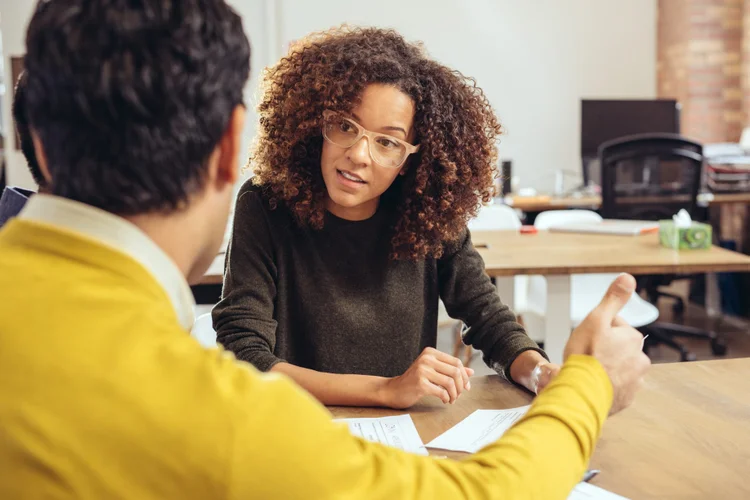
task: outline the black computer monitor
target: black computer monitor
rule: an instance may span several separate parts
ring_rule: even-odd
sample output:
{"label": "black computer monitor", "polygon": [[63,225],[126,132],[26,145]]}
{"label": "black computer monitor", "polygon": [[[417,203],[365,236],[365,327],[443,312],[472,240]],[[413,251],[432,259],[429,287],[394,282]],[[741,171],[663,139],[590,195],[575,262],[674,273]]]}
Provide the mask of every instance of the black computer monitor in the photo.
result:
{"label": "black computer monitor", "polygon": [[601,100],[581,99],[581,150],[584,184],[591,182],[600,183],[597,158],[599,146],[606,141],[630,135],[644,133],[680,133],[680,105],[676,100],[670,99],[638,100]]}

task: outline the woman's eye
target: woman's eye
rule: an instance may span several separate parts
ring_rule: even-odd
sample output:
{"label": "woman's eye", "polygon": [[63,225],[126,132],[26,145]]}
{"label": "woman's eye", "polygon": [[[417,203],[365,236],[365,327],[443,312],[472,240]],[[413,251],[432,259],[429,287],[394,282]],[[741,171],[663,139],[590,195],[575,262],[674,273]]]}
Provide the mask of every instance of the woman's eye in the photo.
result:
{"label": "woman's eye", "polygon": [[340,130],[343,132],[350,132],[354,131],[354,127],[349,123],[343,120],[340,124]]}
{"label": "woman's eye", "polygon": [[378,144],[383,147],[388,148],[394,148],[400,146],[395,141],[385,138],[382,137],[378,139]]}

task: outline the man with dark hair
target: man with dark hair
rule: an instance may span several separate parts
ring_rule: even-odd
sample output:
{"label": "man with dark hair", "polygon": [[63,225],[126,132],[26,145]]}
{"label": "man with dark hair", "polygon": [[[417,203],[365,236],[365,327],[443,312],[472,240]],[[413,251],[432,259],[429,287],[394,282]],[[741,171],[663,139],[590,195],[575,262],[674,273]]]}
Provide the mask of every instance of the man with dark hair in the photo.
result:
{"label": "man with dark hair", "polygon": [[[14,92],[14,98],[12,108],[12,113],[22,152],[25,158],[30,171],[41,192],[43,192],[47,183],[41,171],[34,152],[34,147],[30,129],[26,114],[25,98],[26,88],[26,77],[24,72],[19,77]],[[8,186],[4,190],[0,199],[0,228],[11,218],[15,216],[22,210],[29,198],[35,192],[18,187]]]}
{"label": "man with dark hair", "polygon": [[280,498],[563,498],[580,479],[607,414],[628,405],[648,363],[641,351],[641,335],[614,318],[635,288],[632,276],[619,278],[601,304],[572,336],[560,374],[538,397],[525,418],[501,440],[461,463],[411,455],[354,438],[306,393],[282,376],[261,374],[220,349],[204,350],[190,335],[193,301],[186,281],[200,279],[221,244],[235,183],[244,117],[242,93],[249,71],[249,47],[239,16],[221,0],[41,0],[29,25],[26,43],[27,107],[37,159],[45,177],[52,179],[51,194],[38,194],[0,233],[0,498],[133,498],[137,499]]}

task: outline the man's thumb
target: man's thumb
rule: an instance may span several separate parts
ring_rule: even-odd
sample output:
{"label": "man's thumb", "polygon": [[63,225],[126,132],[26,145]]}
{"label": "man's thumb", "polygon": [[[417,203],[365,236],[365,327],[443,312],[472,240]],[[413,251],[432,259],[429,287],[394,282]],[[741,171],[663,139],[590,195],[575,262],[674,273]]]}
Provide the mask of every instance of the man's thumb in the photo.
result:
{"label": "man's thumb", "polygon": [[613,321],[620,311],[630,299],[636,288],[636,282],[634,277],[628,274],[620,274],[612,283],[605,294],[600,303],[595,310],[598,316],[609,323]]}

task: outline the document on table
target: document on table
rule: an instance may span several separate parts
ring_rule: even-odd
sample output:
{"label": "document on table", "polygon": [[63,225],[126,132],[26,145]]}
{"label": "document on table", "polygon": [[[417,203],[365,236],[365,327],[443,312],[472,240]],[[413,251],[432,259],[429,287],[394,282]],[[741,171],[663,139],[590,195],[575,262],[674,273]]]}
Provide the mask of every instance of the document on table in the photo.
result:
{"label": "document on table", "polygon": [[572,491],[567,500],[628,500],[626,498],[590,484],[583,482],[577,485]]}
{"label": "document on table", "polygon": [[453,427],[430,442],[426,446],[430,448],[474,453],[495,441],[528,411],[529,406],[503,410],[477,410]]}
{"label": "document on table", "polygon": [[347,423],[349,429],[352,434],[372,442],[379,443],[401,449],[401,450],[421,455],[429,455],[409,414],[403,415],[378,418],[362,418],[340,419],[334,421]]}

